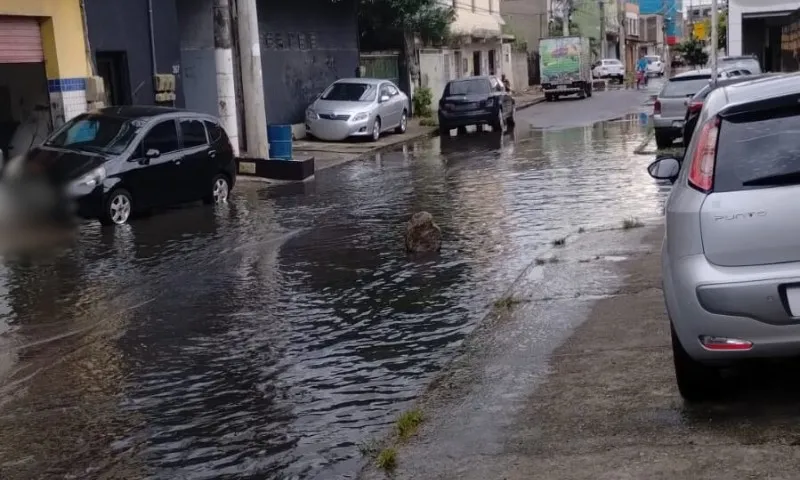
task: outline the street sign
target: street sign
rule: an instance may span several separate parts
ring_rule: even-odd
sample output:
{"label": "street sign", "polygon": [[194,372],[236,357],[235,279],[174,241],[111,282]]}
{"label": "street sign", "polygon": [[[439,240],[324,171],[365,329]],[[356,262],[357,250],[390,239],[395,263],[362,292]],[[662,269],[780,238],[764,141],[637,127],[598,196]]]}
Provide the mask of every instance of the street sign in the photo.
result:
{"label": "street sign", "polygon": [[693,24],[693,36],[700,40],[706,40],[707,36],[706,22],[698,22]]}

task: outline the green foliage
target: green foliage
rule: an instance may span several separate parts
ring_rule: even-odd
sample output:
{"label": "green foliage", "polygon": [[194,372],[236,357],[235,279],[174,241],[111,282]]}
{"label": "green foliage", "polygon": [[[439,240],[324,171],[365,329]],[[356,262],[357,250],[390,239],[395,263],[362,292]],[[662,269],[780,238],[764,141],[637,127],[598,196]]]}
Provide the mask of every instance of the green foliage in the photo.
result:
{"label": "green foliage", "polygon": [[416,116],[425,117],[430,117],[432,113],[431,108],[433,98],[431,89],[427,87],[422,87],[415,90],[413,98],[413,108]]}
{"label": "green foliage", "polygon": [[[410,32],[419,36],[426,44],[443,44],[448,37],[450,25],[455,18],[455,11],[453,7],[442,3],[438,0],[359,0],[359,21],[362,31],[362,35],[384,38],[395,38],[399,35]],[[344,0],[329,0],[336,4]]]}
{"label": "green foliage", "polygon": [[388,471],[391,471],[395,469],[397,465],[397,452],[395,448],[388,447],[381,451],[378,455],[376,462],[378,468]]}
{"label": "green foliage", "polygon": [[414,409],[403,413],[397,420],[396,425],[396,429],[398,436],[401,440],[406,440],[416,433],[419,426],[422,422],[424,418],[422,411],[418,409]]}
{"label": "green foliage", "polygon": [[703,43],[699,40],[693,37],[690,37],[675,47],[676,51],[681,54],[689,65],[705,65],[708,60],[708,54],[703,49]]}
{"label": "green foliage", "polygon": [[718,49],[727,49],[727,34],[728,16],[727,11],[723,11],[719,13],[718,20],[718,32],[717,45]]}
{"label": "green foliage", "polygon": [[[559,37],[563,36],[563,20],[557,17],[552,19],[554,20],[549,24],[548,32],[549,36],[554,37]],[[579,29],[579,25],[574,21],[570,21],[569,25],[570,35],[576,36],[580,35]]]}

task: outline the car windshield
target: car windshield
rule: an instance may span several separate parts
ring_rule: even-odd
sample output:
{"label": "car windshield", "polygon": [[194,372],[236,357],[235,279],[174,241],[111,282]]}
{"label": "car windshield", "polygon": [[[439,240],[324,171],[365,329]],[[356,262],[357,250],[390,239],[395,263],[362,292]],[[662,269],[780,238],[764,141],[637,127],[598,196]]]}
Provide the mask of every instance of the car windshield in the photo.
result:
{"label": "car windshield", "polygon": [[761,69],[759,63],[756,59],[750,58],[733,58],[729,59],[721,59],[720,66],[724,68],[730,68],[734,67],[740,69],[745,69],[752,73],[761,73]]}
{"label": "car windshield", "polygon": [[490,86],[488,81],[484,79],[471,79],[467,80],[461,80],[448,83],[446,95],[448,96],[461,95],[465,95],[488,94],[490,91]]}
{"label": "car windshield", "polygon": [[700,77],[673,78],[667,83],[659,96],[662,97],[685,97],[694,95],[709,83],[710,76],[698,76]]}
{"label": "car windshield", "polygon": [[46,146],[105,154],[120,154],[128,147],[135,137],[139,129],[135,121],[129,119],[113,117],[95,114],[83,114],[71,120],[49,138],[44,144]]}
{"label": "car windshield", "polygon": [[376,85],[364,83],[337,82],[331,85],[321,96],[321,100],[363,102],[374,101],[376,96]]}

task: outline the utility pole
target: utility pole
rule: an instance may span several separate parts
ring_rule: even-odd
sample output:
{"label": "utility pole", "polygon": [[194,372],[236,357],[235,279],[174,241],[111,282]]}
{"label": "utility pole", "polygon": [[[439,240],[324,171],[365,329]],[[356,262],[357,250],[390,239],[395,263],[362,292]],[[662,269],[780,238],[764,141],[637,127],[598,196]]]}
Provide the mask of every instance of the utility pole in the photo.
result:
{"label": "utility pole", "polygon": [[617,4],[618,10],[619,36],[621,55],[621,60],[626,70],[628,70],[627,30],[626,0],[618,0]]}
{"label": "utility pole", "polygon": [[717,0],[711,0],[711,53],[711,75],[713,84],[716,84],[718,71],[717,59],[718,41],[718,19]]}
{"label": "utility pole", "polygon": [[562,32],[564,37],[568,37],[570,34],[570,21],[572,10],[572,0],[563,0],[562,7]]}
{"label": "utility pole", "polygon": [[604,0],[599,0],[598,3],[599,7],[600,23],[601,58],[607,58],[607,47],[606,24],[605,5]]}
{"label": "utility pole", "polygon": [[235,155],[239,155],[239,140],[237,118],[237,110],[235,92],[235,80],[233,66],[232,38],[230,5],[229,0],[213,0],[214,40],[216,75],[218,110],[218,114],[222,124],[231,142]]}
{"label": "utility pole", "polygon": [[252,0],[236,0],[240,55],[243,101],[247,154],[255,158],[268,158],[268,144],[265,103],[256,1]]}

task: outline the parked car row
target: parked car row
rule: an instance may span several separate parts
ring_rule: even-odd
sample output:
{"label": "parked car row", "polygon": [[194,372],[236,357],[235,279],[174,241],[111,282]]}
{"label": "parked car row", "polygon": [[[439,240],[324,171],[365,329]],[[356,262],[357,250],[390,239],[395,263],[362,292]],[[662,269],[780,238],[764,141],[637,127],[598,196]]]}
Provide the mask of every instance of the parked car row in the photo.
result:
{"label": "parked car row", "polygon": [[670,323],[675,374],[681,395],[688,401],[702,401],[724,393],[721,373],[745,360],[795,356],[800,352],[800,224],[794,221],[800,212],[797,199],[800,194],[800,141],[796,133],[800,125],[800,74],[762,74],[720,80],[714,85],[705,85],[693,96],[686,124],[695,123],[692,133],[688,130],[684,155],[660,157],[647,168],[652,177],[674,183],[666,207],[666,235],[662,252],[663,291]]}
{"label": "parked car row", "polygon": [[[692,110],[696,111],[698,107],[692,99],[697,94],[709,86],[711,78],[711,69],[706,69],[685,72],[670,78],[657,95],[654,103],[653,122],[657,147],[661,149],[670,147],[675,140],[686,136],[686,125]],[[760,74],[760,70],[750,66],[751,70],[746,69],[744,64],[740,66],[731,64],[728,69],[719,70],[717,81],[722,82],[739,78],[746,80],[751,76],[752,70],[757,70]]]}

